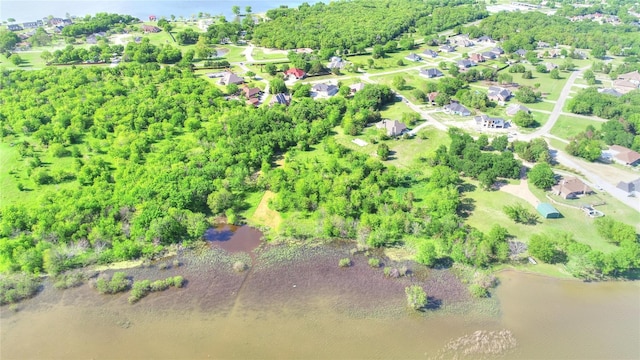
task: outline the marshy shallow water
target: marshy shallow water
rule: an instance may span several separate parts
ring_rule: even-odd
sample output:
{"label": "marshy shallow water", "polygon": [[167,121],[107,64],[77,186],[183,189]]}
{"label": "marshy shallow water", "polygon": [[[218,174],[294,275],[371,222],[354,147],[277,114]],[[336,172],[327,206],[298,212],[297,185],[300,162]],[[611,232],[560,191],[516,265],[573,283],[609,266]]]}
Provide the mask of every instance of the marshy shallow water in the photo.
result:
{"label": "marshy shallow water", "polygon": [[[136,279],[157,279],[181,274],[188,280],[187,287],[152,294],[134,305],[127,304],[127,294],[100,295],[88,286],[60,291],[47,284],[41,294],[19,305],[17,313],[3,306],[0,318],[0,359],[82,358],[163,359],[220,358],[300,359],[373,358],[433,359],[466,358],[580,358],[637,359],[640,355],[640,287],[637,282],[587,283],[564,281],[510,271],[499,274],[501,282],[493,299],[477,302],[469,297],[464,286],[447,270],[436,270],[406,278],[392,279],[384,277],[381,269],[370,269],[363,254],[353,257],[355,266],[345,269],[337,267],[338,260],[349,255],[346,247],[296,248],[265,246],[255,250],[254,267],[251,272],[235,273],[231,265],[239,259],[247,259],[247,253],[230,253],[215,247],[193,254],[183,254],[178,257],[183,266],[161,270],[157,267],[133,269],[125,271]],[[422,283],[436,306],[420,314],[405,310],[404,286],[417,281]]]}

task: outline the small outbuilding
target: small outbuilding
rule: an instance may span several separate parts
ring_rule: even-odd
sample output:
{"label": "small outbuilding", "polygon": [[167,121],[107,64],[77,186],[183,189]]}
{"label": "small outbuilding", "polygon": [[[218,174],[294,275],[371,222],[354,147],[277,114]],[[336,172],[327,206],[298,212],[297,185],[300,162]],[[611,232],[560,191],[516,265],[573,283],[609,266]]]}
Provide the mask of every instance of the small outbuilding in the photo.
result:
{"label": "small outbuilding", "polygon": [[552,204],[546,203],[540,203],[537,207],[537,211],[545,218],[560,218],[561,216],[560,212],[551,205]]}

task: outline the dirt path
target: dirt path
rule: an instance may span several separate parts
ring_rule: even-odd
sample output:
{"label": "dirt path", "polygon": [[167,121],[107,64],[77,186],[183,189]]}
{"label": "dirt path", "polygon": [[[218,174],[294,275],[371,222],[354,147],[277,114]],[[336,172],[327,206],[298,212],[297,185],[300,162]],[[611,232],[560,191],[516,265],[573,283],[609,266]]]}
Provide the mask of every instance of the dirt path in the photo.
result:
{"label": "dirt path", "polygon": [[532,206],[536,207],[540,202],[536,196],[529,190],[528,185],[528,181],[525,179],[521,179],[520,184],[516,185],[510,184],[505,185],[500,188],[500,190],[513,195],[522,199],[526,201],[532,205]]}
{"label": "dirt path", "polygon": [[269,208],[268,205],[270,199],[275,198],[276,194],[268,190],[267,190],[264,195],[260,202],[251,219],[251,220],[256,222],[267,226],[272,229],[277,230],[282,222],[282,218],[278,212]]}

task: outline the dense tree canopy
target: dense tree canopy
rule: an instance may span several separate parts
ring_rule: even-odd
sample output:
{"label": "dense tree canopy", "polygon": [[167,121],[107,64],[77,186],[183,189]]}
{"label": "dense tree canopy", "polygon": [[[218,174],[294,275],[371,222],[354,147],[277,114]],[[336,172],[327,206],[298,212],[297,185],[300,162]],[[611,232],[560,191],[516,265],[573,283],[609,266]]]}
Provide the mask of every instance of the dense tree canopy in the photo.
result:
{"label": "dense tree canopy", "polygon": [[62,29],[62,36],[68,36],[89,35],[98,32],[110,30],[114,26],[119,24],[122,25],[127,25],[139,20],[136,18],[128,15],[124,15],[104,13],[97,13],[94,17],[88,16],[83,20],[77,20],[73,24],[66,26]]}

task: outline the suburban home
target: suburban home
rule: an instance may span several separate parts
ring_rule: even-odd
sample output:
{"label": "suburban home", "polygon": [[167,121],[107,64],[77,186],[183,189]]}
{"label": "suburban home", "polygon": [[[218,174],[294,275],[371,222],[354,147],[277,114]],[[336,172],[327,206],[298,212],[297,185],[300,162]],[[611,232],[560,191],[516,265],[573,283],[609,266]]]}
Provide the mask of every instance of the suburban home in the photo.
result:
{"label": "suburban home", "polygon": [[224,76],[226,72],[218,72],[216,73],[207,73],[206,76],[210,78],[220,78]]}
{"label": "suburban home", "polygon": [[220,85],[239,84],[243,84],[244,82],[243,78],[240,77],[234,73],[230,71],[228,71],[224,73],[219,82]]}
{"label": "suburban home", "polygon": [[411,53],[405,57],[406,60],[417,62],[422,61],[422,58],[414,53]]}
{"label": "suburban home", "polygon": [[437,52],[434,51],[430,49],[426,49],[422,54],[427,57],[436,58],[437,58],[438,55]]}
{"label": "suburban home", "polygon": [[290,95],[283,93],[278,93],[273,96],[270,103],[271,106],[275,104],[281,104],[287,106],[290,104],[291,99]]}
{"label": "suburban home", "polygon": [[52,18],[49,22],[52,26],[63,25],[64,25],[64,20],[61,18]]}
{"label": "suburban home", "polygon": [[598,89],[598,92],[601,93],[614,96],[617,97],[621,97],[623,94],[619,92],[612,88],[606,88],[602,89]]}
{"label": "suburban home", "polygon": [[484,59],[488,60],[492,60],[497,58],[497,55],[495,53],[488,51],[490,52],[484,52],[481,54]]}
{"label": "suburban home", "polygon": [[474,53],[470,55],[469,59],[474,62],[476,63],[480,63],[485,61],[485,59],[482,54]]}
{"label": "suburban home", "polygon": [[362,90],[365,86],[365,84],[361,82],[357,83],[356,83],[349,86],[351,95],[352,94],[356,94],[355,93]]}
{"label": "suburban home", "polygon": [[519,55],[521,57],[525,57],[527,53],[527,51],[523,49],[518,49],[520,50],[515,51],[515,54]]}
{"label": "suburban home", "polygon": [[157,33],[161,31],[161,30],[159,27],[150,25],[143,25],[142,24],[141,29],[144,33]]}
{"label": "suburban home", "polygon": [[261,89],[256,87],[250,88],[246,86],[245,85],[242,89],[242,92],[247,99],[258,97],[262,94],[262,90]]}
{"label": "suburban home", "polygon": [[154,15],[149,15],[148,19],[150,20],[148,21],[156,21],[157,19],[158,18]]}
{"label": "suburban home", "polygon": [[329,60],[331,61],[327,64],[327,68],[332,69],[343,69],[345,66],[346,65],[342,58],[335,56],[334,56]]}
{"label": "suburban home", "polygon": [[636,90],[640,87],[639,86],[631,81],[624,79],[616,79],[618,80],[614,80],[613,85],[614,89],[619,92],[623,94]]}
{"label": "suburban home", "polygon": [[312,90],[316,95],[317,96],[326,97],[330,97],[336,94],[339,90],[337,86],[332,84],[328,84],[320,83],[312,86]]}
{"label": "suburban home", "polygon": [[447,45],[443,45],[439,47],[439,50],[442,52],[446,52],[448,53],[455,52],[456,49],[455,46]]}
{"label": "suburban home", "polygon": [[511,91],[502,87],[490,86],[488,90],[488,96],[489,100],[494,101],[499,101],[503,102],[508,100],[512,95]]}
{"label": "suburban home", "polygon": [[575,177],[568,177],[570,178],[563,179],[556,185],[552,186],[552,192],[556,195],[560,196],[565,199],[571,199],[576,198],[580,195],[588,194],[593,193],[593,190],[590,188],[579,179]]}
{"label": "suburban home", "polygon": [[258,107],[260,103],[260,99],[257,97],[254,97],[247,99],[246,102],[247,105],[251,105],[255,107]]}
{"label": "suburban home", "polygon": [[483,35],[476,39],[477,42],[488,43],[495,43],[495,39],[494,41],[490,36]]}
{"label": "suburban home", "polygon": [[560,218],[561,216],[560,212],[551,205],[552,204],[546,203],[540,203],[536,208],[539,213],[545,218]]}
{"label": "suburban home", "polygon": [[499,56],[500,55],[504,54],[504,50],[503,49],[499,47],[496,47],[490,50],[490,51]]}
{"label": "suburban home", "polygon": [[507,123],[504,119],[500,118],[494,118],[489,116],[485,114],[479,116],[475,116],[474,119],[475,120],[477,125],[480,126],[487,128],[505,128]]}
{"label": "suburban home", "polygon": [[458,115],[463,116],[469,116],[472,114],[471,113],[467,108],[463,106],[459,103],[455,101],[453,101],[449,104],[444,106],[443,108],[446,113]]}
{"label": "suburban home", "polygon": [[14,24],[10,25],[7,25],[7,29],[10,31],[19,31],[23,29],[20,25]]}
{"label": "suburban home", "polygon": [[393,137],[398,136],[404,133],[407,129],[405,124],[396,120],[384,119],[376,124],[376,128],[381,129],[385,129],[387,136]]}
{"label": "suburban home", "polygon": [[550,47],[550,44],[542,41],[538,41],[537,44],[537,48],[546,48]]}
{"label": "suburban home", "polygon": [[624,182],[622,181],[618,183],[616,187],[626,192],[631,195],[635,192],[636,192],[640,193],[640,178],[630,182]]}
{"label": "suburban home", "polygon": [[460,69],[464,69],[472,67],[477,65],[476,63],[468,59],[462,59],[457,61],[457,64]]}
{"label": "suburban home", "polygon": [[623,80],[627,80],[637,85],[640,85],[640,74],[638,70],[632,72],[619,75],[618,78],[619,79]]}
{"label": "suburban home", "polygon": [[634,166],[640,163],[640,153],[624,147],[617,145],[611,145],[608,152],[611,154],[611,158],[616,162],[623,165]]}
{"label": "suburban home", "polygon": [[306,72],[304,70],[297,68],[291,68],[284,72],[285,76],[287,76],[290,78],[292,77],[296,79],[302,79],[306,76]]}
{"label": "suburban home", "polygon": [[520,104],[517,104],[513,103],[515,104],[510,104],[506,109],[506,114],[510,116],[515,116],[518,112],[523,111],[527,113],[531,112],[528,108]]}
{"label": "suburban home", "polygon": [[474,45],[474,43],[470,40],[469,39],[467,35],[460,35],[450,39],[450,42],[458,46],[465,47],[470,47]]}
{"label": "suburban home", "polygon": [[44,26],[44,21],[42,20],[36,20],[36,23],[38,27],[40,27]]}
{"label": "suburban home", "polygon": [[443,76],[443,74],[439,69],[435,68],[424,68],[419,71],[420,76],[422,76],[428,78],[432,78],[439,77]]}
{"label": "suburban home", "polygon": [[546,62],[545,65],[546,70],[549,72],[559,67],[555,64],[548,62]]}
{"label": "suburban home", "polygon": [[427,98],[428,102],[432,105],[435,105],[435,100],[439,93],[437,92],[431,92],[427,94]]}
{"label": "suburban home", "polygon": [[26,29],[34,29],[38,27],[38,26],[37,22],[24,22],[23,24],[23,28]]}

